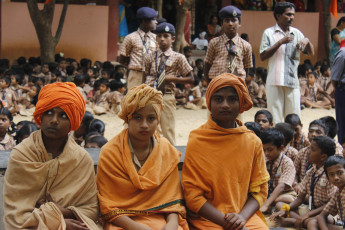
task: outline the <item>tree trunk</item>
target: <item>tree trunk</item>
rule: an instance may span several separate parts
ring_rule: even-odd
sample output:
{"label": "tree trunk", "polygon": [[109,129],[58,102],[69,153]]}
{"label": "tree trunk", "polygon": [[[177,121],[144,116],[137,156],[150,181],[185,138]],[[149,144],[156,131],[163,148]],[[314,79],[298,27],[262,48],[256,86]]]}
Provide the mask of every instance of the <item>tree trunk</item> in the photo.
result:
{"label": "tree trunk", "polygon": [[157,0],[157,5],[158,17],[163,17],[162,12],[162,10],[163,0]]}
{"label": "tree trunk", "polygon": [[183,47],[187,46],[189,44],[185,41],[184,34],[184,30],[186,18],[186,14],[189,9],[191,8],[193,1],[194,0],[183,0],[183,2],[180,6],[179,4],[180,0],[177,0],[177,12],[176,29],[176,39],[173,45],[173,47],[174,51],[183,53],[181,52],[183,51]]}
{"label": "tree trunk", "polygon": [[30,14],[31,19],[34,25],[36,32],[40,45],[41,58],[41,62],[44,63],[54,62],[55,60],[54,58],[55,50],[61,36],[63,26],[67,10],[69,0],[65,0],[62,12],[60,18],[58,27],[55,36],[53,36],[52,31],[52,24],[54,15],[55,5],[55,0],[53,0],[49,3],[44,5],[44,7],[41,11],[38,7],[37,0],[27,0],[28,9]]}
{"label": "tree trunk", "polygon": [[327,57],[328,59],[329,55],[331,39],[330,37],[331,25],[331,17],[332,17],[328,10],[329,10],[330,5],[330,1],[328,0],[321,0],[322,4],[322,11],[324,22],[324,45]]}

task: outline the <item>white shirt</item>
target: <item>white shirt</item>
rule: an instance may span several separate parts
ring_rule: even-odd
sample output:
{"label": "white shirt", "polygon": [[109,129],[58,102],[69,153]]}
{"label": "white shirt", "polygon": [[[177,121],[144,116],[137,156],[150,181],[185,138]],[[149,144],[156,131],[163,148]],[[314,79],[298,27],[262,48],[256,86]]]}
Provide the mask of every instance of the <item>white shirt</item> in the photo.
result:
{"label": "white shirt", "polygon": [[[298,88],[299,86],[298,75],[297,70],[300,60],[300,52],[296,46],[300,40],[304,39],[304,35],[297,29],[293,27],[289,27],[289,34],[294,36],[293,41],[289,43],[281,45],[277,50],[268,60],[268,73],[267,80],[266,84],[270,85],[285,86],[293,88]],[[276,25],[265,30],[262,37],[260,48],[260,54],[266,50],[271,47],[277,42],[285,36],[285,34],[281,28],[276,23]]]}
{"label": "white shirt", "polygon": [[197,38],[191,43],[194,45],[196,45],[196,47],[198,50],[202,50],[206,47],[208,47],[208,43],[207,39],[203,39]]}

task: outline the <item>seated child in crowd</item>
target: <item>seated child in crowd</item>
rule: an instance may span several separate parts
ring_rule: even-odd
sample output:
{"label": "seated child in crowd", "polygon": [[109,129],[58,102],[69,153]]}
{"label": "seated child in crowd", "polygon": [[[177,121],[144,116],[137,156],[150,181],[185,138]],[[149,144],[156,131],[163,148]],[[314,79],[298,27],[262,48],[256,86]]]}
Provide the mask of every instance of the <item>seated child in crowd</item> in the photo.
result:
{"label": "seated child in crowd", "polygon": [[282,133],[284,137],[284,141],[283,146],[284,144],[284,148],[282,151],[285,155],[289,157],[293,162],[295,161],[298,154],[298,152],[295,148],[290,145],[291,141],[293,138],[294,134],[294,130],[292,126],[290,124],[286,123],[279,123],[275,125],[275,129],[276,128]]}
{"label": "seated child in crowd", "polygon": [[120,80],[115,80],[111,81],[110,84],[109,83],[111,92],[109,96],[109,101],[111,105],[111,113],[116,114],[118,114],[121,110],[121,106],[120,104],[124,96],[124,92],[126,91],[126,85],[122,82]]}
{"label": "seated child in crowd", "polygon": [[198,59],[195,61],[196,65],[195,68],[193,70],[193,76],[197,76],[200,80],[201,79],[204,77],[204,70],[203,72],[204,67],[204,63],[202,59]]}
{"label": "seated child in crowd", "polygon": [[317,81],[318,85],[320,86],[322,90],[330,95],[332,95],[334,88],[332,84],[331,83],[331,70],[329,65],[322,65],[320,70],[321,74]]}
{"label": "seated child in crowd", "polygon": [[306,107],[311,108],[320,108],[331,109],[331,103],[329,99],[326,97],[328,96],[317,83],[317,75],[315,72],[311,72],[307,74],[307,84],[303,87],[301,87],[301,104],[304,104]]}
{"label": "seated child in crowd", "polygon": [[259,89],[257,97],[259,101],[261,107],[267,107],[266,90],[265,88],[266,84],[267,74],[267,70],[262,67],[257,67],[255,70],[256,81],[259,87]]}
{"label": "seated child in crowd", "polygon": [[13,122],[13,117],[11,112],[6,108],[0,108],[0,119],[2,124],[0,127],[0,150],[11,150],[16,144],[16,143],[12,135],[15,131],[15,125]]}
{"label": "seated child in crowd", "polygon": [[[345,159],[340,156],[333,156],[328,158],[324,164],[324,169],[326,174],[329,181],[338,188],[337,192],[335,194],[330,200],[317,218],[318,222],[318,228],[322,230],[334,230],[343,229],[344,224],[345,196]],[[329,216],[330,215],[334,216],[339,214],[340,220],[336,221],[333,217]]]}
{"label": "seated child in crowd", "polygon": [[261,137],[262,129],[260,125],[258,123],[254,122],[247,122],[244,124],[247,128],[248,129],[252,131],[256,134],[256,136],[260,138]]}
{"label": "seated child in crowd", "polygon": [[97,132],[101,135],[104,136],[105,128],[105,123],[102,121],[98,119],[94,119],[90,122],[87,133],[88,134],[92,132]]}
{"label": "seated child in crowd", "polygon": [[109,97],[110,93],[109,90],[109,81],[105,79],[101,79],[100,81],[99,90],[96,91],[96,93],[93,98],[93,103],[92,107],[93,111],[96,115],[99,115],[107,113],[110,109]]}
{"label": "seated child in crowd", "polygon": [[88,102],[87,95],[84,89],[85,83],[86,80],[85,75],[81,74],[77,74],[76,76],[75,74],[74,81],[75,85],[76,85],[78,90],[81,94],[86,102],[87,105]]}
{"label": "seated child in crowd", "polygon": [[319,119],[324,122],[328,129],[328,131],[327,136],[333,139],[336,144],[336,151],[335,155],[342,155],[343,148],[342,145],[340,145],[338,141],[335,140],[335,138],[337,134],[338,130],[338,126],[336,121],[334,117],[330,116],[326,116]]}
{"label": "seated child in crowd", "polygon": [[287,123],[293,126],[294,130],[294,136],[291,142],[292,147],[299,151],[303,148],[309,146],[310,144],[308,137],[302,131],[303,126],[299,117],[297,114],[288,114],[285,118],[285,123]]}
{"label": "seated child in crowd", "polygon": [[108,142],[108,140],[103,136],[97,132],[90,132],[85,138],[85,148],[100,148]]}
{"label": "seated child in crowd", "polygon": [[17,113],[19,109],[18,110],[17,101],[17,97],[15,92],[10,88],[11,84],[11,80],[9,76],[5,76],[0,79],[1,88],[0,93],[2,104],[5,108],[6,108],[13,114]]}
{"label": "seated child in crowd", "polygon": [[255,114],[254,119],[254,121],[260,125],[262,127],[263,131],[269,128],[273,127],[273,117],[271,113],[267,110],[260,110]]}
{"label": "seated child in crowd", "polygon": [[194,83],[191,84],[191,87],[190,92],[188,97],[188,101],[184,108],[189,109],[194,109],[194,110],[206,108],[206,102],[205,97],[202,97],[202,96],[199,84],[200,82],[199,78],[195,76],[194,79]]}
{"label": "seated child in crowd", "polygon": [[284,136],[278,129],[274,128],[268,128],[261,134],[261,138],[266,159],[266,166],[270,176],[268,195],[268,198],[260,209],[264,213],[270,213],[275,204],[279,202],[290,203],[297,197],[297,193],[293,190],[292,186],[295,179],[295,175],[296,173],[294,165],[291,159],[282,152],[285,147],[284,145]]}
{"label": "seated child in crowd", "polygon": [[72,137],[77,144],[83,147],[85,144],[85,136],[87,135],[89,128],[91,122],[94,118],[92,114],[90,112],[86,111],[84,115],[80,125],[79,128],[74,131],[71,131],[69,135]]}
{"label": "seated child in crowd", "polygon": [[257,107],[259,107],[260,104],[258,98],[259,88],[258,84],[254,81],[254,77],[255,73],[253,69],[251,67],[248,72],[245,79],[246,85],[247,87],[251,98],[254,106]]}
{"label": "seated child in crowd", "polygon": [[[311,147],[310,145],[300,150],[297,157],[295,161],[296,175],[297,182],[300,183],[303,179],[306,174],[306,173],[312,166],[312,164],[308,162],[309,154],[310,156]],[[312,121],[309,125],[308,140],[312,140],[317,136],[326,136],[328,132],[328,128],[325,124],[324,122],[319,119]]]}
{"label": "seated child in crowd", "polygon": [[179,84],[177,83],[175,88],[174,91],[175,96],[176,100],[176,104],[179,105],[185,105],[187,102],[188,95],[188,91],[185,88],[184,84]]}
{"label": "seated child in crowd", "polygon": [[192,48],[188,46],[187,46],[182,50],[184,50],[184,54],[187,60],[187,61],[192,68],[194,69],[196,66],[196,64],[193,58],[192,57]]}
{"label": "seated child in crowd", "polygon": [[31,122],[24,124],[17,132],[15,137],[16,143],[17,145],[23,141],[25,139],[29,137],[31,133],[37,131],[38,129],[37,125],[35,123]]}
{"label": "seated child in crowd", "polygon": [[333,196],[336,191],[336,187],[329,182],[324,170],[324,164],[327,159],[335,154],[335,144],[333,140],[326,136],[317,136],[311,142],[311,150],[308,162],[313,164],[313,167],[307,171],[306,175],[299,185],[299,194],[296,200],[295,200],[289,204],[282,204],[284,203],[277,204],[278,209],[282,210],[273,214],[270,218],[271,220],[277,218],[282,218],[281,223],[283,227],[291,227],[313,229],[319,229],[315,226],[317,222],[316,216],[324,209],[327,203]]}

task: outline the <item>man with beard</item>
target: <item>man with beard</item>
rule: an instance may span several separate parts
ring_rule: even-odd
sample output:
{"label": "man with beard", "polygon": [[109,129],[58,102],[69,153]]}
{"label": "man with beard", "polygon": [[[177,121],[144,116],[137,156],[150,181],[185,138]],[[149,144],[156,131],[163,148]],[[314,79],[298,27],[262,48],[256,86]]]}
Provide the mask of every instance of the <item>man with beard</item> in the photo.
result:
{"label": "man with beard", "polygon": [[295,8],[294,4],[287,2],[280,2],[276,4],[274,11],[274,16],[276,20],[276,25],[265,30],[262,37],[260,49],[260,57],[262,61],[268,59],[268,73],[266,85],[267,101],[268,110],[272,113],[275,123],[283,122],[285,116],[289,114],[294,113],[300,116],[300,94],[297,70],[300,59],[300,50],[305,54],[314,55],[313,45],[298,29],[291,27],[295,14]]}

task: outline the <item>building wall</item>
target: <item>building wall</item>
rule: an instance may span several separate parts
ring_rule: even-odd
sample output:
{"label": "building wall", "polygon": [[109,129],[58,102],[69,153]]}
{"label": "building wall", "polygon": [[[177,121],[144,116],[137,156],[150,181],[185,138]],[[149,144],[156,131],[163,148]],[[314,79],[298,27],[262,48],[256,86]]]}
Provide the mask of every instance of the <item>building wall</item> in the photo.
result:
{"label": "building wall", "polygon": [[[63,52],[66,57],[71,57],[79,60],[84,57],[94,60],[107,61],[108,23],[108,6],[69,5],[61,37],[55,52]],[[2,31],[1,36],[1,58],[8,58],[11,62],[21,56],[27,57],[36,56],[40,56],[39,43],[33,24],[30,17],[26,3],[19,3],[3,2],[1,10],[1,27]],[[62,9],[62,4],[56,4],[52,30],[54,35],[56,30]]]}

